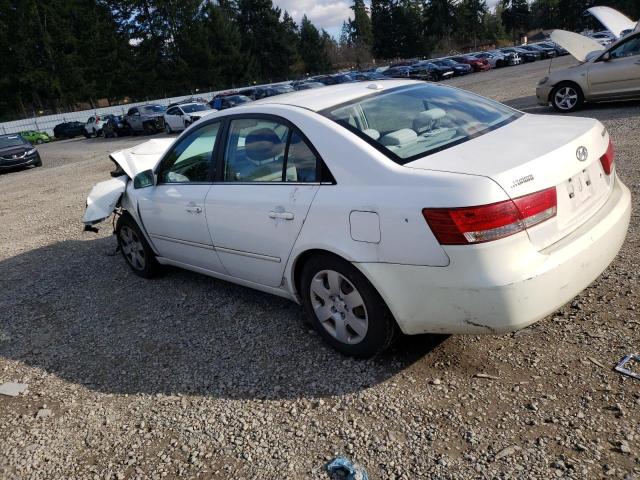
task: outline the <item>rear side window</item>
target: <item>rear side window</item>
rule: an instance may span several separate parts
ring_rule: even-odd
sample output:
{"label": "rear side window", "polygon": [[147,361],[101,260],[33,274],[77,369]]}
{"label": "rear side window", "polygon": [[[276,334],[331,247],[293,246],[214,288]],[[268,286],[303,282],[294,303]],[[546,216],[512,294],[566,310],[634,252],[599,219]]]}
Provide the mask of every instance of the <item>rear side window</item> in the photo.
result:
{"label": "rear side window", "polygon": [[482,135],[501,127],[519,118],[522,114],[501,104],[465,91],[431,84],[424,84],[397,88],[325,110],[323,114],[362,137],[399,164],[404,164],[424,156],[438,152]]}

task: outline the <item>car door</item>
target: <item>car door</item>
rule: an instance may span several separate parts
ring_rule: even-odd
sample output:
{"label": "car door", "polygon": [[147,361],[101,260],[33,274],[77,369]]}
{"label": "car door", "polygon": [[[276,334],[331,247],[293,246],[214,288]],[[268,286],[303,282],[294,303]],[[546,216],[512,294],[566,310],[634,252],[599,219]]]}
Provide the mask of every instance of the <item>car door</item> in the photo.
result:
{"label": "car door", "polygon": [[224,269],[213,246],[205,214],[205,200],[212,183],[214,165],[213,160],[221,123],[215,122],[198,128],[174,145],[165,156],[156,170],[156,185],[136,190],[140,214],[144,227],[160,255],[171,260],[215,272],[224,273]]}
{"label": "car door", "polygon": [[93,133],[93,129],[94,117],[90,117],[84,127],[85,132],[89,134]]}
{"label": "car door", "polygon": [[609,51],[610,57],[608,61],[600,60],[593,63],[589,68],[589,81],[592,98],[603,97],[615,97],[634,96],[640,94],[640,35],[637,35],[621,43]]}
{"label": "car door", "polygon": [[179,130],[183,127],[178,125],[178,121],[180,118],[178,115],[178,111],[179,111],[177,107],[169,108],[165,114],[165,121],[171,129],[175,130]]}
{"label": "car door", "polygon": [[226,270],[234,277],[275,288],[281,285],[285,265],[319,187],[319,172],[321,161],[313,148],[299,131],[285,120],[279,117],[251,115],[241,116],[235,115],[228,122],[225,135],[226,145],[220,152],[217,182],[213,185],[206,199],[205,208],[210,230],[215,247]]}
{"label": "car door", "polygon": [[129,110],[127,116],[127,122],[132,129],[137,131],[142,130],[141,117],[138,108],[134,107]]}

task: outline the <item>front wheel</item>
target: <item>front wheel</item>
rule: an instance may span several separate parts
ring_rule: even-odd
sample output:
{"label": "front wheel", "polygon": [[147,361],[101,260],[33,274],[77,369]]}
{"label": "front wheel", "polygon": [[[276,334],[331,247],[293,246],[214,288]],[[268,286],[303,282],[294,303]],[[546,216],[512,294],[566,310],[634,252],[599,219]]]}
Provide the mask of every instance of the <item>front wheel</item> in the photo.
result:
{"label": "front wheel", "polygon": [[120,250],[126,262],[135,274],[144,278],[150,278],[154,276],[158,269],[158,264],[154,253],[141,231],[136,222],[129,214],[126,213],[119,217],[116,228],[116,233]]}
{"label": "front wheel", "polygon": [[300,284],[303,303],[315,328],[326,342],[345,355],[363,358],[372,357],[389,347],[393,340],[396,330],[395,321],[383,300],[375,289],[362,273],[348,262],[329,254],[323,254],[311,258],[303,267]]}
{"label": "front wheel", "polygon": [[584,102],[584,96],[582,90],[575,84],[566,83],[558,85],[554,88],[551,94],[551,102],[554,109],[561,113],[567,113],[575,111],[581,108]]}
{"label": "front wheel", "polygon": [[34,142],[39,145],[40,145],[44,143],[45,142],[41,139],[39,138]]}

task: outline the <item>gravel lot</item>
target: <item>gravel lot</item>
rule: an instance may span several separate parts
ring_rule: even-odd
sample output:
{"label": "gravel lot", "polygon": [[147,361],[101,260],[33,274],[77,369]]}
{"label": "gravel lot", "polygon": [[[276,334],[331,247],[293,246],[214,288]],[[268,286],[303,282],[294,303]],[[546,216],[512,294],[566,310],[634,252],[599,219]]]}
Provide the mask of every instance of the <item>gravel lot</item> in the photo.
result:
{"label": "gravel lot", "polygon": [[[636,213],[622,253],[604,275],[574,301],[526,331],[500,337],[404,337],[387,354],[370,361],[351,361],[331,351],[302,321],[302,308],[285,300],[174,268],[151,282],[132,275],[119,255],[107,224],[97,234],[80,232],[86,194],[94,183],[109,178],[108,153],[145,139],[73,139],[39,147],[45,167],[0,175],[0,382],[28,383],[28,392],[16,397],[0,396],[0,478],[84,479],[141,478],[285,479],[326,478],[323,465],[336,454],[345,455],[367,468],[371,479],[465,478],[640,478],[640,382],[615,373],[611,367],[640,344],[639,233]],[[640,102],[591,106],[579,114],[601,119],[609,129],[617,148],[617,168],[634,195],[635,212],[639,196]],[[533,95],[537,80],[547,72],[548,61],[459,78],[450,82],[534,113],[552,113],[551,109],[537,107]],[[572,62],[566,57],[553,63],[555,68]]]}

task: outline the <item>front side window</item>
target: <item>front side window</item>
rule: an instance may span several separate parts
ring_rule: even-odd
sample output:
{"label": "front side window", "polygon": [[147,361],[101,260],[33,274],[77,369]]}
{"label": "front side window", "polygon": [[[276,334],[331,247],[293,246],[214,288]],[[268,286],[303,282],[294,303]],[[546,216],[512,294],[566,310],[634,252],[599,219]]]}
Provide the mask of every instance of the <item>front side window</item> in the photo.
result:
{"label": "front side window", "polygon": [[640,35],[627,41],[615,48],[611,50],[611,58],[622,58],[632,56],[640,55]]}
{"label": "front side window", "polygon": [[283,124],[269,120],[245,118],[231,121],[227,146],[225,154],[224,182],[281,182],[284,163],[285,150],[288,138],[289,128]]}
{"label": "front side window", "polygon": [[518,119],[522,114],[501,104],[465,91],[431,84],[397,88],[325,110],[323,114],[372,143],[399,164],[404,164],[419,158],[451,147],[482,135]]}
{"label": "front side window", "polygon": [[194,183],[210,181],[213,161],[212,160],[219,129],[219,122],[202,127],[196,130],[180,141],[167,156],[163,162],[159,174],[159,183]]}

